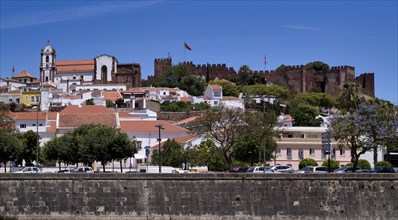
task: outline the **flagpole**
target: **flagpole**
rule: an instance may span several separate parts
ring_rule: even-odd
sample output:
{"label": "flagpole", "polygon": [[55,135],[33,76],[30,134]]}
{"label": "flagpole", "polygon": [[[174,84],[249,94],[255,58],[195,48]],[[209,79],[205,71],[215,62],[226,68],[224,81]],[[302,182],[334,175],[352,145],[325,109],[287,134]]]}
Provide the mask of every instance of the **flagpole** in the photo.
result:
{"label": "flagpole", "polygon": [[186,49],[184,45],[184,63],[186,60]]}

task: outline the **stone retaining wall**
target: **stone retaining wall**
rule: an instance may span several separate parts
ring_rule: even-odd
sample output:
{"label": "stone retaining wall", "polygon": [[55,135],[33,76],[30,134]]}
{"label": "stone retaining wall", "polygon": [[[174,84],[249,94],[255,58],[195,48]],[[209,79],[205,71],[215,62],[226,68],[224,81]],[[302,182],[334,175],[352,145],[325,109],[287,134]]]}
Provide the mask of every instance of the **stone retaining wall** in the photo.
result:
{"label": "stone retaining wall", "polygon": [[321,174],[317,175],[299,174],[228,174],[218,173],[216,174],[0,174],[0,216],[14,216],[20,219],[362,219],[395,219],[398,215],[398,174]]}

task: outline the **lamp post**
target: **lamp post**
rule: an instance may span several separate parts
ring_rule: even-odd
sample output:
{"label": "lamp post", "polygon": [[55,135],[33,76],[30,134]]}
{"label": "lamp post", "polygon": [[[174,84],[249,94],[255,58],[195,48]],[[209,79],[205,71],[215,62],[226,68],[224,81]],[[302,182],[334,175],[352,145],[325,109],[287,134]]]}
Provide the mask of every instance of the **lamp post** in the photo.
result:
{"label": "lamp post", "polygon": [[159,173],[161,173],[162,158],[161,147],[161,129],[165,129],[163,128],[163,124],[158,124],[154,126],[157,127],[158,127],[159,131],[159,136],[158,140],[159,144]]}
{"label": "lamp post", "polygon": [[40,106],[39,104],[40,102],[39,100],[35,100],[37,101],[36,114],[37,112],[36,117],[37,115],[36,120],[36,173],[38,173],[39,166],[38,163],[39,145],[39,139],[38,124],[39,126],[38,121],[38,117],[39,119],[38,115]]}

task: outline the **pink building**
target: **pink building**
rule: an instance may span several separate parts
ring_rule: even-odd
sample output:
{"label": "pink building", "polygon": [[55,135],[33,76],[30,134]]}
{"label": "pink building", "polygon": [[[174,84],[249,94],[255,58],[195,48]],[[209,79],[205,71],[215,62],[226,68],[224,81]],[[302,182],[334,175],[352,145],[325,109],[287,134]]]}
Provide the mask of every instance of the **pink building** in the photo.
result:
{"label": "pink building", "polygon": [[[323,161],[328,160],[328,155],[326,155],[322,149],[322,133],[326,131],[327,128],[323,127],[282,127],[281,137],[277,141],[277,148],[275,152],[276,157],[275,160],[270,162],[271,165],[276,164],[287,165],[291,165],[293,169],[298,170],[300,161],[305,158],[311,158],[318,162],[318,165],[322,165]],[[350,152],[348,148],[339,148],[336,142],[332,138],[332,146],[331,159],[339,161],[341,166],[351,162]]]}

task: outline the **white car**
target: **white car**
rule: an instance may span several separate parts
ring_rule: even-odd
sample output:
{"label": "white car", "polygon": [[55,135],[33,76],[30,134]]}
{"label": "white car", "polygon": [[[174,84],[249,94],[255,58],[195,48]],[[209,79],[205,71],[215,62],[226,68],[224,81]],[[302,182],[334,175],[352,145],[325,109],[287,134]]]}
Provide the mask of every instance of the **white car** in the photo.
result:
{"label": "white car", "polygon": [[37,167],[26,167],[18,171],[14,172],[15,173],[41,173],[41,169]]}
{"label": "white car", "polygon": [[81,172],[90,173],[94,173],[94,170],[90,167],[79,167],[77,168],[76,168],[72,171],[75,172]]}
{"label": "white car", "polygon": [[249,167],[246,172],[248,173],[280,173],[271,169],[269,168],[271,167],[265,167],[265,172],[264,171],[264,167],[262,166],[254,166],[256,167],[252,166],[254,167]]}

